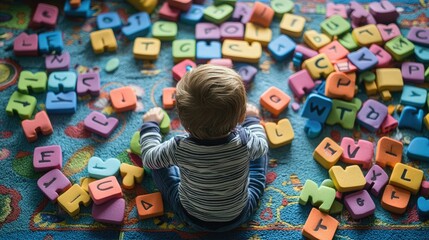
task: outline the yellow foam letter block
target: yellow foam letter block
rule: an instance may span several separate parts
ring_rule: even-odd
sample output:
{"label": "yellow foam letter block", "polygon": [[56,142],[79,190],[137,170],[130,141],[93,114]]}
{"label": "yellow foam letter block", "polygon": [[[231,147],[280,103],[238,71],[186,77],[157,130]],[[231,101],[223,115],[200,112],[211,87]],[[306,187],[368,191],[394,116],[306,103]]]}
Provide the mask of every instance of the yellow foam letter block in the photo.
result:
{"label": "yellow foam letter block", "polygon": [[76,216],[80,211],[80,203],[83,203],[84,206],[89,206],[91,199],[89,194],[77,184],[74,184],[74,185],[61,195],[57,198],[58,203],[62,208],[64,210],[71,216]]}
{"label": "yellow foam letter block", "polygon": [[303,68],[307,69],[313,79],[316,80],[322,78],[326,78],[330,73],[334,71],[334,68],[326,54],[322,53],[315,56],[309,59],[305,60],[303,64]]}
{"label": "yellow foam letter block", "polygon": [[340,166],[334,166],[330,168],[329,173],[330,177],[334,183],[336,189],[340,192],[349,192],[356,191],[360,190],[364,188],[366,183],[366,180],[359,166],[357,165],[350,165],[352,166],[347,166],[345,170]]}
{"label": "yellow foam letter block", "polygon": [[380,68],[376,69],[376,80],[379,93],[385,91],[389,92],[393,92],[402,91],[404,83],[403,81],[402,74],[401,70],[398,68]]}
{"label": "yellow foam letter block", "polygon": [[151,13],[152,13],[158,2],[158,0],[127,0],[127,2],[128,2],[132,5],[137,9],[140,11],[144,11],[150,14]]}
{"label": "yellow foam letter block", "polygon": [[316,148],[313,153],[313,158],[326,169],[330,169],[331,167],[335,165],[342,155],[343,151],[343,149],[334,141],[328,137],[327,137],[322,140],[322,141]]}
{"label": "yellow foam letter block", "polygon": [[328,36],[323,33],[320,33],[314,30],[309,30],[304,32],[304,42],[313,49],[316,50],[317,50],[330,43],[332,41],[331,40]]}
{"label": "yellow foam letter block", "polygon": [[294,132],[291,124],[289,120],[287,119],[281,119],[277,124],[273,122],[268,122],[264,124],[265,129],[269,142],[269,144],[271,148],[275,148],[283,146],[291,143],[294,138]]}
{"label": "yellow foam letter block", "polygon": [[223,43],[222,48],[222,52],[223,58],[229,58],[235,61],[251,63],[258,63],[259,60],[262,54],[262,45],[258,42],[254,42],[250,44],[248,42],[240,40],[236,40],[226,39]]}
{"label": "yellow foam letter block", "polygon": [[260,42],[262,46],[266,47],[268,45],[272,38],[272,32],[271,28],[267,27],[265,28],[250,22],[249,21],[246,25],[245,31],[245,35],[244,37],[246,41],[250,43],[255,42]]}
{"label": "yellow foam letter block", "polygon": [[83,177],[85,178],[80,179],[80,185],[82,189],[89,193],[89,189],[88,185],[92,182],[96,181],[97,179],[87,177]]}
{"label": "yellow foam letter block", "polygon": [[304,17],[292,14],[285,13],[287,14],[284,14],[281,21],[280,26],[281,33],[288,35],[292,37],[296,37],[297,38],[301,36],[305,26],[306,20]]}
{"label": "yellow foam letter block", "polygon": [[147,60],[156,60],[158,57],[161,47],[161,42],[159,39],[153,38],[143,38],[139,37],[134,40],[134,44],[133,49],[134,58],[138,59]]}
{"label": "yellow foam letter block", "polygon": [[117,48],[117,44],[115,36],[112,29],[108,28],[110,29],[106,29],[95,31],[90,33],[90,37],[93,50],[96,54],[98,54],[103,53],[105,50],[110,51],[116,51]]}
{"label": "yellow foam letter block", "polygon": [[375,24],[370,24],[361,27],[355,28],[352,32],[353,39],[358,43],[358,45],[362,47],[365,46],[369,47],[371,44],[375,44],[380,45],[384,42],[379,31]]}
{"label": "yellow foam letter block", "polygon": [[144,169],[140,167],[124,163],[122,163],[120,167],[120,172],[123,179],[122,180],[122,186],[126,189],[133,189],[135,185],[135,182],[140,183],[142,182],[144,174]]}
{"label": "yellow foam letter block", "polygon": [[399,187],[409,191],[414,195],[418,193],[422,182],[424,174],[422,170],[406,165],[402,163],[397,163],[393,169],[389,182],[389,184]]}

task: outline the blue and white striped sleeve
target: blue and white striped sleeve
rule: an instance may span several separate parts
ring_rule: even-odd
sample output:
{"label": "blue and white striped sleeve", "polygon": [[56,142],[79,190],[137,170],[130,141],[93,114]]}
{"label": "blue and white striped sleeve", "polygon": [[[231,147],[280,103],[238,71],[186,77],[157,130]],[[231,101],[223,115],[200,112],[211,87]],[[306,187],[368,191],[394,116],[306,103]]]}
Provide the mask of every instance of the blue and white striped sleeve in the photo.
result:
{"label": "blue and white striped sleeve", "polygon": [[246,118],[242,125],[245,128],[249,130],[249,135],[247,144],[247,148],[249,152],[249,158],[252,160],[256,159],[262,156],[268,152],[268,146],[267,139],[265,131],[263,127],[260,123],[260,119],[257,117],[246,117]]}
{"label": "blue and white striped sleeve", "polygon": [[177,147],[176,143],[175,138],[171,138],[171,139],[162,143],[162,137],[160,133],[160,129],[158,124],[154,122],[147,122],[142,125],[140,133],[140,141],[141,151],[142,165],[150,169],[156,169],[165,168],[175,164],[172,162],[174,161],[175,151]]}

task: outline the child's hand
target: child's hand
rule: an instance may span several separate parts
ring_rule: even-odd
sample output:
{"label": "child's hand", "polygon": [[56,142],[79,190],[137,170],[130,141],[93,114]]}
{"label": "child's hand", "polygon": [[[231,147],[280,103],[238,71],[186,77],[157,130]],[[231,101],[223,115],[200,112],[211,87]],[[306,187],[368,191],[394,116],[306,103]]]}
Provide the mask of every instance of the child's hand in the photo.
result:
{"label": "child's hand", "polygon": [[159,107],[157,107],[150,109],[148,112],[143,115],[143,121],[146,122],[152,121],[157,123],[160,124],[164,116],[164,114],[163,110]]}
{"label": "child's hand", "polygon": [[247,103],[246,106],[246,116],[254,116],[259,117],[259,109],[255,106],[251,104]]}

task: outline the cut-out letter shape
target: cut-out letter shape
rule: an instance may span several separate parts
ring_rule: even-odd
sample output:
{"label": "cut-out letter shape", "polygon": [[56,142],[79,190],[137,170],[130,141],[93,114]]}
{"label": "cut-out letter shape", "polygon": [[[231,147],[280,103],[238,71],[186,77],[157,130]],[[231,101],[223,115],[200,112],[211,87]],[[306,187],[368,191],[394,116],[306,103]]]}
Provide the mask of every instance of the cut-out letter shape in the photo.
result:
{"label": "cut-out letter shape", "polygon": [[113,106],[116,112],[119,112],[130,111],[135,109],[137,105],[137,97],[134,91],[131,87],[122,87],[120,88],[114,89],[110,91],[110,98]]}
{"label": "cut-out letter shape", "polygon": [[343,149],[334,141],[331,138],[327,137],[322,140],[322,141],[316,148],[313,153],[313,158],[326,169],[329,169],[337,163],[341,156],[343,152]]}
{"label": "cut-out letter shape", "polygon": [[63,192],[72,186],[70,180],[58,169],[52,169],[52,170],[46,173],[40,178],[38,179],[37,184],[41,191],[47,196],[50,201],[55,202],[61,193]]}
{"label": "cut-out letter shape", "polygon": [[154,193],[140,195],[135,198],[137,209],[138,214],[140,219],[144,219],[161,216],[164,214],[164,209],[163,204],[162,197],[160,192],[156,192]]}
{"label": "cut-out letter shape", "polygon": [[94,53],[98,54],[102,53],[106,50],[107,51],[112,51],[112,52],[116,51],[117,47],[117,42],[114,34],[112,29],[105,29],[96,31],[90,33],[90,37],[92,46]]}
{"label": "cut-out letter shape", "polygon": [[109,177],[103,178],[93,182],[89,183],[88,187],[90,195],[95,204],[99,205],[104,203],[110,200],[118,198],[122,198],[123,194],[120,185],[115,176],[111,176]]}
{"label": "cut-out letter shape", "polygon": [[376,155],[375,159],[377,164],[383,168],[387,166],[393,168],[396,164],[401,162],[402,160],[403,145],[402,142],[393,139],[388,137],[384,137],[380,138],[377,144]]}
{"label": "cut-out letter shape", "polygon": [[366,175],[365,178],[366,180],[366,184],[365,188],[371,192],[374,196],[378,197],[382,190],[386,185],[388,183],[389,177],[385,171],[379,166],[377,165],[373,165],[369,170]]}
{"label": "cut-out letter shape", "polygon": [[301,191],[299,198],[299,204],[304,205],[306,205],[309,200],[310,200],[312,205],[318,208],[322,211],[328,213],[335,199],[335,189],[326,186],[322,186],[318,187],[318,185],[314,182],[310,180],[306,180],[306,181],[302,190]]}
{"label": "cut-out letter shape", "polygon": [[62,209],[66,211],[72,217],[77,215],[80,211],[80,203],[82,203],[85,207],[89,206],[89,205],[91,201],[90,195],[77,184],[74,184],[74,185],[61,195],[59,196],[57,200]]}
{"label": "cut-out letter shape", "polygon": [[261,106],[268,110],[274,117],[278,117],[282,111],[286,109],[287,108],[290,101],[290,97],[285,93],[283,91],[276,87],[273,86],[269,88],[261,95],[260,100],[260,102]]}
{"label": "cut-out letter shape", "polygon": [[327,239],[325,240],[333,239],[339,223],[337,220],[326,213],[324,213],[313,207],[303,227],[302,232],[303,236],[309,239]]}
{"label": "cut-out letter shape", "polygon": [[414,195],[418,193],[421,186],[421,182],[423,181],[423,171],[421,170],[402,163],[397,163],[393,169],[389,182],[389,184],[402,188],[409,191]]}
{"label": "cut-out letter shape", "polygon": [[92,157],[89,159],[88,166],[88,172],[89,176],[93,178],[100,179],[105,178],[111,176],[116,176],[119,170],[121,162],[118,159],[114,158],[110,158],[106,160],[102,160],[101,158],[96,157]]}
{"label": "cut-out letter shape", "polygon": [[291,143],[294,138],[294,132],[291,124],[289,120],[287,119],[282,119],[277,122],[279,123],[270,122],[266,122],[264,126],[266,132],[270,147],[275,148],[283,146]]}
{"label": "cut-out letter shape", "polygon": [[99,112],[95,111],[93,111],[85,118],[84,123],[85,129],[97,134],[106,138],[112,133],[117,126],[119,122],[117,118],[111,117],[108,118],[103,114]]}
{"label": "cut-out letter shape", "polygon": [[78,75],[76,90],[76,91],[79,96],[83,96],[84,95],[89,94],[92,96],[99,96],[100,92],[100,77],[98,72],[91,72],[87,73],[83,73]]}
{"label": "cut-out letter shape", "polygon": [[402,188],[398,187],[388,184],[385,188],[381,201],[381,206],[385,209],[389,211],[397,214],[401,214],[405,213],[408,204],[411,196],[410,192]]}
{"label": "cut-out letter shape", "polygon": [[62,150],[60,145],[49,145],[51,146],[47,146],[37,147],[35,148],[33,154],[33,166],[35,171],[45,171],[53,169],[61,169],[62,167]]}
{"label": "cut-out letter shape", "polygon": [[111,224],[115,224],[119,225],[123,223],[124,220],[126,203],[124,198],[116,198],[118,199],[113,199],[109,201],[99,205],[95,204],[93,204],[92,209],[92,214],[91,214],[95,221],[105,223]]}
{"label": "cut-out letter shape", "polygon": [[38,138],[38,133],[40,133],[44,135],[49,135],[53,133],[53,128],[49,118],[46,112],[44,111],[39,111],[35,116],[33,120],[28,119],[21,122],[22,127],[25,135],[28,141],[29,142],[33,142],[37,140]]}
{"label": "cut-out letter shape", "polygon": [[362,171],[358,165],[347,166],[344,170],[341,166],[335,166],[331,167],[329,171],[329,175],[334,183],[336,188],[340,192],[349,192],[356,191],[360,190],[364,188],[366,183],[366,180],[362,172]]}
{"label": "cut-out letter shape", "polygon": [[340,145],[343,150],[342,157],[342,161],[346,163],[351,164],[361,165],[365,169],[369,169],[372,163],[372,159],[374,154],[373,148],[373,144],[370,142],[365,140],[359,139],[356,144],[354,139],[347,137],[343,137]]}
{"label": "cut-out letter shape", "polygon": [[120,167],[120,173],[122,177],[122,186],[126,189],[132,189],[135,187],[135,183],[141,183],[143,179],[144,173],[144,169],[141,167],[136,166],[124,163],[122,163]]}

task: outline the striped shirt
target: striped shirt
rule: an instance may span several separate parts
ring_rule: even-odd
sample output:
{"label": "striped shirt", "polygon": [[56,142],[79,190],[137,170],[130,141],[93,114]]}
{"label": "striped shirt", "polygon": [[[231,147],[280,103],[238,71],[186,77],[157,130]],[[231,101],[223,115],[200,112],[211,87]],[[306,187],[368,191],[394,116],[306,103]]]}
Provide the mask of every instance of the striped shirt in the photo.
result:
{"label": "striped shirt", "polygon": [[178,166],[181,180],[178,190],[181,203],[186,211],[194,217],[207,222],[225,222],[233,220],[241,213],[247,202],[248,192],[249,161],[260,157],[267,153],[268,146],[264,129],[259,123],[259,119],[255,117],[247,117],[242,126],[237,128],[224,138],[213,140],[199,140],[187,135],[174,137],[162,143],[158,124],[151,122],[144,123],[141,129],[140,138],[143,166],[152,169],[165,168],[174,165]]}

